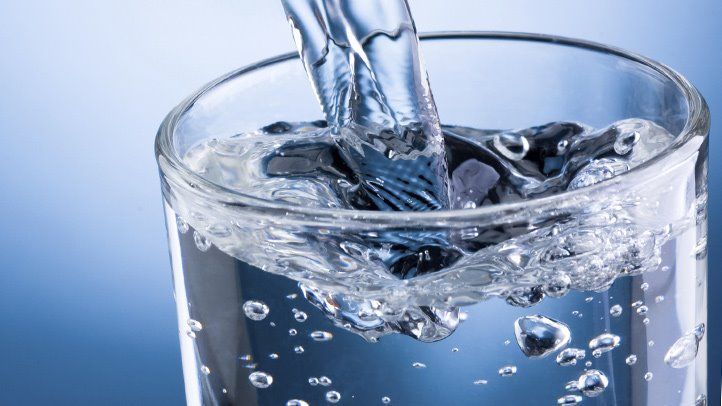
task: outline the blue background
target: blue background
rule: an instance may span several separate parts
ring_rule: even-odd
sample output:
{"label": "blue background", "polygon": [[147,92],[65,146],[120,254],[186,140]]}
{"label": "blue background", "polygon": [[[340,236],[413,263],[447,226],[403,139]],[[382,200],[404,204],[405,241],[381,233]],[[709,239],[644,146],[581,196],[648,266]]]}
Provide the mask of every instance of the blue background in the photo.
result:
{"label": "blue background", "polygon": [[[177,102],[209,80],[252,61],[294,49],[278,0],[128,0],[120,1],[74,0],[0,0],[0,290],[0,404],[101,404],[108,405],[183,404],[184,398],[170,272],[152,141],[161,119]],[[719,214],[721,150],[714,133],[722,117],[722,0],[610,0],[592,2],[517,0],[491,1],[411,1],[421,31],[448,29],[492,29],[540,32],[579,37],[616,45],[660,60],[684,74],[701,90],[711,106],[713,121],[710,184],[710,292],[722,287],[717,265],[720,260]],[[715,364],[709,373],[719,378],[720,297],[712,292],[708,338]]]}

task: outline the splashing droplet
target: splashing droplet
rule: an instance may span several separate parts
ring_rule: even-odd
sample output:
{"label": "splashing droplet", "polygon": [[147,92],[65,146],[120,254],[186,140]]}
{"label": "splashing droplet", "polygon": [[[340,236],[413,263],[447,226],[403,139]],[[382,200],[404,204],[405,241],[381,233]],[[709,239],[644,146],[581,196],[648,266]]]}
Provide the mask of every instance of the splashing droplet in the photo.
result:
{"label": "splashing droplet", "polygon": [[586,397],[597,397],[605,390],[608,385],[608,378],[600,371],[592,369],[584,372],[580,375],[577,384],[578,388]]}
{"label": "splashing droplet", "polygon": [[528,316],[517,319],[514,326],[517,343],[524,354],[528,357],[544,357],[568,344],[571,338],[571,334],[569,328],[564,323],[539,315]]}
{"label": "splashing droplet", "polygon": [[248,378],[250,382],[254,387],[264,389],[262,388],[267,388],[271,386],[273,382],[273,377],[269,374],[259,371],[257,371],[250,374]]}
{"label": "splashing droplet", "polygon": [[264,302],[255,300],[247,300],[243,305],[243,310],[247,318],[256,321],[260,321],[266,318],[269,313],[270,309]]}

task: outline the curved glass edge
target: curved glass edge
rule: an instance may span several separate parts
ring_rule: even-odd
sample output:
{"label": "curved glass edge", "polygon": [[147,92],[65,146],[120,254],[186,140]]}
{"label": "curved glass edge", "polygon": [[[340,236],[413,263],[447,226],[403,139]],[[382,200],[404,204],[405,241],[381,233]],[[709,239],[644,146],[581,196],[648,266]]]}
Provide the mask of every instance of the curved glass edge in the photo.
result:
{"label": "curved glass edge", "polygon": [[[492,224],[541,215],[552,215],[579,204],[578,198],[598,196],[602,194],[620,193],[646,180],[660,176],[665,169],[685,160],[697,152],[703,141],[708,137],[710,125],[710,115],[707,103],[695,87],[680,74],[663,64],[637,54],[595,42],[545,34],[492,31],[445,31],[420,34],[420,38],[424,41],[456,39],[530,41],[574,47],[621,57],[648,67],[675,83],[687,101],[688,115],[685,126],[672,144],[663,152],[627,172],[606,181],[580,189],[560,193],[551,196],[476,208],[425,212],[392,212],[338,209],[311,208],[253,197],[211,182],[189,169],[175,153],[173,145],[173,136],[178,121],[204,95],[216,87],[241,75],[278,63],[297,58],[297,52],[291,52],[266,59],[233,71],[210,82],[176,106],[166,117],[159,128],[155,141],[155,153],[164,181],[181,188],[201,199],[210,200],[223,205],[266,217],[282,217],[287,221],[304,224],[332,224],[336,226],[371,225],[378,226],[447,227],[462,226],[471,222],[477,225],[485,223]],[[688,148],[682,148],[692,140],[703,139]]]}

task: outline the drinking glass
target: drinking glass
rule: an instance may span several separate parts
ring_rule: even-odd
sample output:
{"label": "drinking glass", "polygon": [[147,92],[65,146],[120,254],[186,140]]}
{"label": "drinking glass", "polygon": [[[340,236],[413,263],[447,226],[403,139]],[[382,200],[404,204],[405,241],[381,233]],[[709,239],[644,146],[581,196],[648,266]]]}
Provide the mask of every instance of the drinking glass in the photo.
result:
{"label": "drinking glass", "polygon": [[[368,405],[572,404],[582,398],[584,405],[693,405],[706,397],[707,164],[709,113],[702,96],[683,77],[662,64],[619,49],[590,42],[545,35],[492,32],[444,32],[423,35],[422,50],[442,123],[481,129],[514,129],[561,121],[579,122],[598,128],[629,118],[649,119],[676,137],[669,147],[628,172],[591,186],[546,197],[462,210],[427,212],[379,212],[307,207],[251,196],[214,183],[189,169],[183,158],[190,148],[209,139],[222,140],[278,122],[308,122],[323,118],[297,54],[285,54],[239,69],[209,83],[173,109],[160,128],[156,141],[171,258],[186,395],[188,405],[294,405],[334,403]],[[408,279],[396,279],[368,258],[385,241],[444,237],[472,243],[515,229],[508,241],[495,242],[467,259],[465,266]],[[567,324],[571,335],[568,347],[586,351],[585,357],[568,366],[558,365],[555,354],[542,358],[527,357],[520,349],[514,327],[518,318],[539,315]],[[401,298],[409,303],[398,324],[390,327],[379,322],[384,303]],[[604,333],[616,335],[602,350],[593,353],[589,342]],[[445,329],[454,333],[439,341],[425,336]],[[579,391],[579,383],[604,389]],[[667,353],[677,344],[676,364]],[[587,374],[598,370],[608,381]]]}

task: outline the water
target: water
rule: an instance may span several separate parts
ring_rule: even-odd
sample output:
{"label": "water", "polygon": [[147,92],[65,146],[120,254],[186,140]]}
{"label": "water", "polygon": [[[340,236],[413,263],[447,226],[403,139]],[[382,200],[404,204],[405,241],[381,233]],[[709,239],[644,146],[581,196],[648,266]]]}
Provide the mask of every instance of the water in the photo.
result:
{"label": "water", "polygon": [[[625,196],[616,205],[592,214],[582,211],[557,221],[546,221],[534,226],[510,226],[417,234],[406,232],[347,234],[323,229],[308,233],[280,228],[250,229],[245,219],[223,217],[212,207],[199,208],[185,199],[178,214],[168,206],[169,214],[182,219],[172,223],[189,225],[175,229],[184,269],[176,278],[179,303],[188,303],[185,328],[196,336],[181,335],[196,352],[194,356],[210,372],[199,382],[203,396],[218,403],[282,404],[292,400],[326,404],[328,393],[338,392],[341,403],[374,404],[388,396],[395,405],[456,400],[456,404],[502,397],[519,403],[535,399],[572,404],[582,396],[584,404],[629,404],[643,394],[650,398],[658,393],[668,397],[669,406],[686,396],[686,377],[700,366],[695,346],[705,338],[694,326],[644,325],[638,309],[653,319],[673,318],[677,308],[696,306],[678,292],[694,271],[695,215],[658,223],[638,220]],[[449,176],[472,159],[504,175],[481,196],[472,192],[452,194],[482,206],[549,195],[571,188],[575,179],[593,172],[584,168],[604,160],[632,168],[671,136],[648,122],[624,122],[599,130],[575,123],[557,123],[519,131],[494,131],[445,126]],[[352,182],[344,183],[343,161],[334,154],[327,127],[311,123],[288,124],[289,133],[254,132],[222,140],[207,140],[189,151],[185,159],[191,167],[210,179],[250,195],[322,208],[353,208]],[[500,132],[507,138],[525,136],[530,147],[522,160],[511,160],[493,148]],[[630,153],[619,157],[612,147],[625,125],[646,128]],[[584,152],[568,146],[553,170],[549,163],[553,157],[542,153],[548,145],[559,145],[561,137]],[[568,393],[566,382],[584,377],[589,387]],[[541,379],[548,383],[527,398],[528,384]],[[251,354],[257,369],[248,371],[238,356]],[[219,223],[225,225],[229,233],[211,233]],[[585,365],[585,348],[595,356]],[[630,381],[645,387],[632,393]],[[197,246],[198,235],[210,244]]]}
{"label": "water", "polygon": [[497,223],[411,227],[391,227],[333,223],[318,226],[234,210],[234,206],[203,201],[181,189],[165,191],[180,327],[189,403],[277,405],[331,404],[503,404],[668,405],[690,404],[702,394],[693,382],[705,365],[699,357],[705,326],[689,316],[697,314],[707,241],[699,234],[705,223],[706,190],[688,190],[686,181],[701,178],[703,169],[692,160],[676,167],[655,183],[590,199],[583,189],[636,168],[671,145],[675,138],[652,121],[630,118],[598,128],[575,122],[554,122],[523,129],[482,129],[440,124],[418,48],[415,27],[405,1],[372,0],[361,2],[289,0],[283,1],[309,78],[326,117],[320,121],[271,123],[255,131],[198,142],[182,157],[188,167],[211,182],[255,198],[315,209],[397,211],[401,220],[408,211],[467,209],[527,201],[576,190],[557,211],[530,211],[521,218],[501,218]]}

